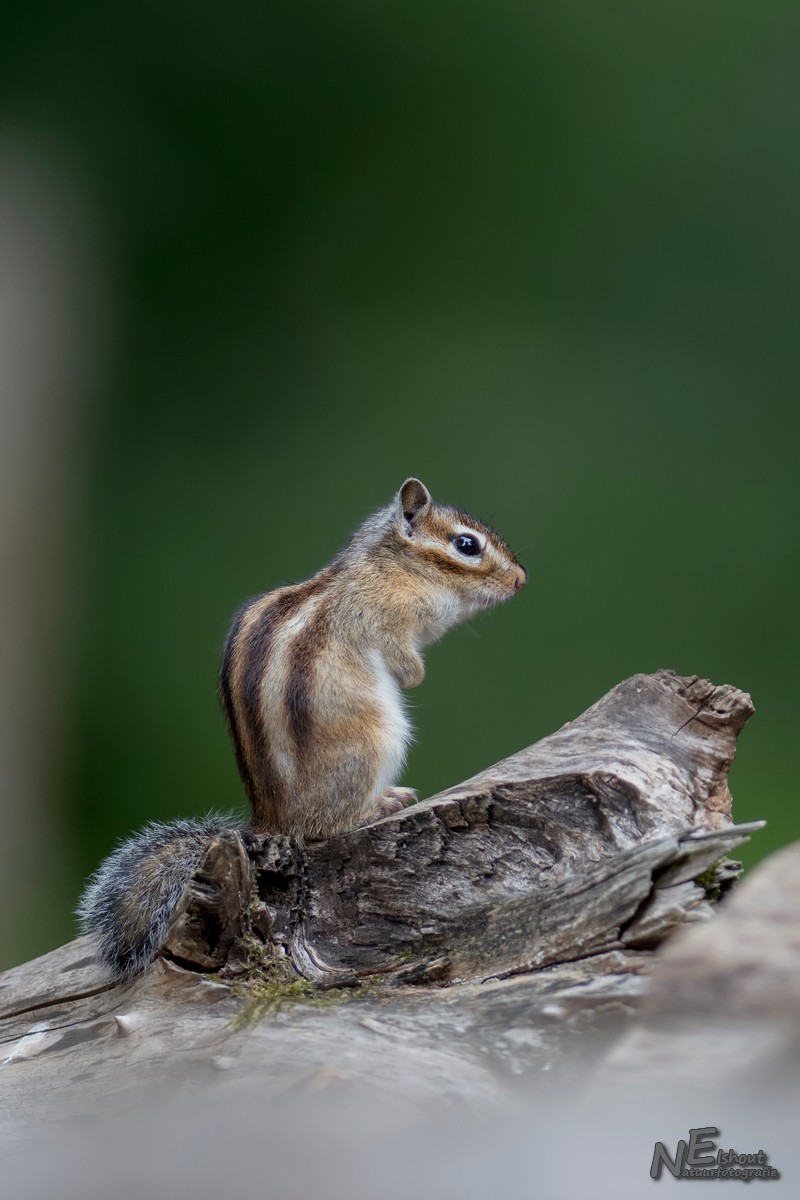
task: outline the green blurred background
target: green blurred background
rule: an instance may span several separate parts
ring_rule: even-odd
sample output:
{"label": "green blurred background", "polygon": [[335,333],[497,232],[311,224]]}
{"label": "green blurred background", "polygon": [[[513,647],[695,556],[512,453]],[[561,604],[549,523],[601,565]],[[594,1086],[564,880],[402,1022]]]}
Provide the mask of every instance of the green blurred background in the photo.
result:
{"label": "green blurred background", "polygon": [[[71,909],[86,875],[121,837],[146,821],[244,803],[216,696],[217,665],[229,618],[245,597],[314,572],[334,554],[356,523],[414,473],[435,493],[494,523],[529,569],[530,585],[514,602],[452,633],[429,653],[426,683],[410,696],[418,735],[404,780],[425,795],[450,785],[557,728],[627,675],[666,666],[749,689],[757,706],[731,776],[738,820],[768,817],[769,827],[742,853],[747,863],[796,836],[797,328],[800,93],[797,4],[572,2],[544,5],[512,0],[377,4],[365,0],[101,5],[47,1],[7,14],[0,52],[0,87],[13,136],[81,195],[100,268],[103,329],[74,486],[80,495],[71,600],[60,613],[65,731],[57,756],[63,880],[36,893],[21,942],[4,946],[4,966],[72,936]],[[36,871],[35,847],[18,846],[20,870]]]}

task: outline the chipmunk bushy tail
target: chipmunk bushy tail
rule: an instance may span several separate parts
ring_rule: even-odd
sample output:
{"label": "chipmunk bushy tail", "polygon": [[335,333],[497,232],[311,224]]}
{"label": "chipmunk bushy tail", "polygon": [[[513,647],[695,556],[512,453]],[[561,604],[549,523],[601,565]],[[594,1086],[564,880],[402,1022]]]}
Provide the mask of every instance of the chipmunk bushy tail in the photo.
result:
{"label": "chipmunk bushy tail", "polygon": [[211,814],[202,820],[181,820],[166,824],[152,823],[124,843],[103,862],[88,884],[77,909],[82,931],[95,935],[100,959],[117,978],[131,977],[147,967],[166,938],[178,903],[194,869],[198,866],[211,839],[223,830],[238,827],[243,823],[234,814]]}

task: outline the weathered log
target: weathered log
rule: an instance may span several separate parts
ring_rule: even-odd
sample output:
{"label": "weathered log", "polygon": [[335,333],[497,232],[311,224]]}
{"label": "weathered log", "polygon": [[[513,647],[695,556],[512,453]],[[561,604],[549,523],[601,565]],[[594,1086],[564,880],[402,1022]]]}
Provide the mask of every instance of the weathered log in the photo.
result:
{"label": "weathered log", "polygon": [[188,887],[160,958],[144,976],[125,984],[108,983],[94,961],[87,937],[0,976],[0,1031],[5,1051],[0,1094],[13,1087],[17,1116],[54,1104],[69,1090],[70,1110],[95,1104],[97,1095],[172,1084],[187,1073],[244,1078],[264,1072],[264,1087],[276,1093],[321,1079],[352,1081],[412,1101],[449,1090],[475,1097],[502,1091],[504,1077],[566,1060],[588,1014],[625,1022],[643,991],[653,952],[677,927],[706,919],[737,873],[724,857],[759,825],[732,826],[727,778],[738,733],[753,710],[749,698],[739,691],[664,671],[627,680],[559,732],[464,783],[394,816],[339,837],[305,845],[280,837],[225,833],[214,840]]}
{"label": "weathered log", "polygon": [[[215,840],[192,882],[165,949],[180,964],[214,971],[262,947],[289,954],[296,973],[310,980],[346,983],[376,974],[400,983],[460,981],[517,973],[621,945],[652,947],[689,912],[705,914],[702,888],[651,896],[656,875],[658,892],[689,882],[743,839],[730,829],[730,795],[726,782],[738,732],[753,709],[748,698],[736,690],[664,672],[627,680],[564,729],[463,784],[401,813],[342,836],[302,846],[287,838],[225,835]],[[712,833],[687,838],[689,829],[699,826]]]}

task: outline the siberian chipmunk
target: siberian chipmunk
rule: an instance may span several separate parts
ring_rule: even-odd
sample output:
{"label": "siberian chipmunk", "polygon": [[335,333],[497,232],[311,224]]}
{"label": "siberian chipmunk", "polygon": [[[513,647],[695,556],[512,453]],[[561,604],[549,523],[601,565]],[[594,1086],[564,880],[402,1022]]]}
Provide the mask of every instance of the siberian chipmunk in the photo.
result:
{"label": "siberian chipmunk", "polygon": [[[459,509],[434,502],[419,479],[408,478],[388,506],[366,519],[332,563],[305,582],[278,588],[251,601],[236,616],[225,646],[220,677],[220,693],[240,772],[252,809],[251,830],[322,839],[398,811],[416,797],[411,789],[394,786],[403,766],[411,732],[401,690],[418,686],[425,676],[421,651],[456,623],[515,594],[528,577],[510,549],[492,529]],[[88,885],[78,909],[84,931],[97,936],[100,957],[116,977],[133,975],[147,966],[166,937],[179,899],[213,836],[231,825],[231,818],[211,817],[204,820],[150,825],[105,860]]]}

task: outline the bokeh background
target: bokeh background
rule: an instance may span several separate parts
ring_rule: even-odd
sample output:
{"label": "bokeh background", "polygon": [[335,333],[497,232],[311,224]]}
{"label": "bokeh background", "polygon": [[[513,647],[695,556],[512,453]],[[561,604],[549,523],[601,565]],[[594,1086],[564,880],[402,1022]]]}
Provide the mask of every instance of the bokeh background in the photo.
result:
{"label": "bokeh background", "polygon": [[46,0],[5,14],[0,59],[0,534],[2,554],[1,966],[41,953],[69,937],[82,880],[121,837],[145,822],[244,803],[217,702],[216,671],[229,618],[245,597],[318,570],[368,511],[385,502],[408,474],[498,526],[530,571],[527,591],[430,650],[426,683],[411,698],[418,735],[404,781],[431,795],[553,730],[630,673],[666,666],[749,689],[757,706],[732,773],[736,818],[770,820],[743,855],[747,863],[796,836],[798,413],[799,9],[792,3],[611,2],[279,0],[112,5]]}

